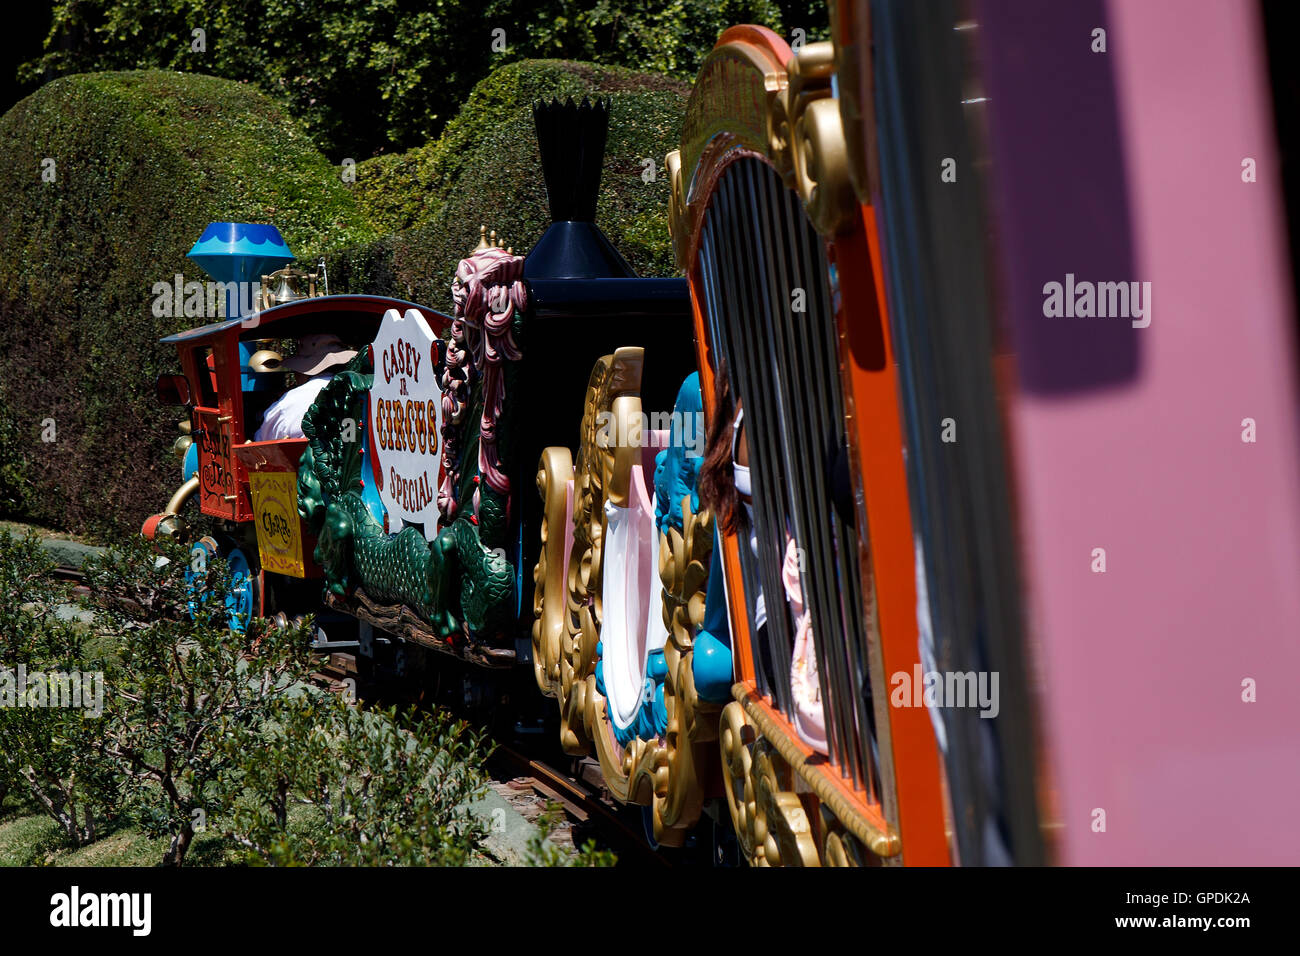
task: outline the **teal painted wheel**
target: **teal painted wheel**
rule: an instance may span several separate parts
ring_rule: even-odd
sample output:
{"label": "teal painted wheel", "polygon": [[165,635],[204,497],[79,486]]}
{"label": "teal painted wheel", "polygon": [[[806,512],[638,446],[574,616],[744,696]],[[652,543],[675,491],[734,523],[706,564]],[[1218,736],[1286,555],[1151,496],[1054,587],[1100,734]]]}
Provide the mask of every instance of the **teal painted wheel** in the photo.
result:
{"label": "teal painted wheel", "polygon": [[241,549],[233,547],[226,556],[230,577],[226,602],[227,612],[231,630],[237,633],[244,633],[256,610],[256,582],[257,574]]}
{"label": "teal painted wheel", "polygon": [[225,559],[229,576],[227,581],[225,604],[229,629],[236,633],[243,633],[257,610],[258,598],[258,573],[241,548],[230,543],[219,545],[213,538],[206,536],[193,543],[190,554],[190,562],[186,571],[186,579],[190,586],[192,596],[189,609],[191,616],[195,613],[197,604],[196,593],[206,575],[208,559],[219,555]]}

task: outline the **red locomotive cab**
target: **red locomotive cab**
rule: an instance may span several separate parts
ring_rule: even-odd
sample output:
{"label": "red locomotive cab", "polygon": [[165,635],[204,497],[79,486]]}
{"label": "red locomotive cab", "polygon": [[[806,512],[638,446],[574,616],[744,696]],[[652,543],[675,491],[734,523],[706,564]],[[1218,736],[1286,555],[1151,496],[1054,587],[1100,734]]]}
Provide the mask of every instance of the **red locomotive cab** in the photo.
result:
{"label": "red locomotive cab", "polygon": [[178,350],[183,376],[162,376],[157,387],[162,404],[185,406],[187,412],[175,450],[182,459],[184,481],[162,513],[149,517],[142,531],[147,536],[183,534],[186,523],[179,512],[192,496],[202,514],[225,521],[228,548],[241,547],[250,556],[255,543],[261,569],[302,579],[320,574],[312,556],[314,546],[297,514],[296,472],[307,441],[302,436],[255,441],[265,415],[291,385],[280,354],[309,337],[329,337],[357,349],[373,341],[385,311],[418,309],[440,333],[447,325],[447,318],[413,303],[377,296],[329,295],[324,273],[307,273],[285,267],[294,258],[274,226],[242,223],[212,223],[188,254],[216,280],[207,284],[208,314],[226,318],[161,339]]}
{"label": "red locomotive cab", "polygon": [[193,478],[198,478],[194,492],[202,514],[238,522],[251,521],[252,511],[246,476],[241,470],[233,449],[245,441],[245,411],[242,392],[239,339],[240,321],[236,319],[205,326],[165,338],[163,342],[177,346],[188,393],[186,402],[192,443],[198,454]]}
{"label": "red locomotive cab", "polygon": [[[284,374],[277,372],[274,345],[324,333],[357,348],[373,340],[385,311],[417,309],[439,332],[447,326],[447,317],[409,302],[377,296],[330,295],[299,299],[266,310],[246,319],[231,319],[173,335],[161,341],[177,346],[188,387],[191,434],[197,452],[195,493],[201,513],[240,524],[257,520],[261,485],[267,484],[267,501],[282,499],[276,519],[268,518],[268,530],[283,537],[282,521],[296,522],[296,492],[290,486],[307,440],[301,437],[258,442],[254,440],[267,406],[284,391]],[[309,549],[280,572],[302,576],[311,565]],[[265,549],[259,525],[259,544]]]}
{"label": "red locomotive cab", "polygon": [[243,415],[237,320],[213,324],[165,338],[162,342],[177,345],[183,375],[163,375],[158,382],[158,397],[161,404],[185,406],[187,416],[179,423],[182,434],[175,447],[184,464],[184,482],[162,513],[151,517],[144,528],[147,535],[175,533],[184,523],[177,520],[181,508],[190,497],[196,497],[202,514],[237,522],[251,520],[251,507],[245,480],[238,470],[232,449],[244,441]]}
{"label": "red locomotive cab", "polygon": [[[198,450],[199,503],[202,513],[239,522],[251,520],[252,514],[246,479],[241,473],[231,449],[244,441],[243,404],[241,400],[237,337],[229,334],[215,337],[210,347],[186,349],[194,366],[193,375],[186,375],[206,387],[195,392],[200,400],[192,411],[192,437]],[[197,357],[205,352],[203,364],[199,365]]]}

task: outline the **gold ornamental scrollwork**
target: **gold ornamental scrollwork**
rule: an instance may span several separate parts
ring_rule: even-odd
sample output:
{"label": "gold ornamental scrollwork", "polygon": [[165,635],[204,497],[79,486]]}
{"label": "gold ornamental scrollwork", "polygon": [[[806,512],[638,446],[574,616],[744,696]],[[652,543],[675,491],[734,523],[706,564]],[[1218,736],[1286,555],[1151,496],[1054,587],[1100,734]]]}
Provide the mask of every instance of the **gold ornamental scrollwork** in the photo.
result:
{"label": "gold ornamental scrollwork", "polygon": [[723,708],[720,718],[719,740],[721,753],[724,790],[734,830],[742,856],[751,864],[760,865],[758,851],[761,846],[754,829],[757,811],[756,786],[751,749],[757,737],[756,729],[739,703],[732,701]]}
{"label": "gold ornamental scrollwork", "polygon": [[806,808],[799,795],[792,791],[794,775],[768,741],[761,738],[755,747],[754,771],[757,777],[755,829],[756,841],[761,843],[762,865],[815,867],[821,865],[816,841]]}
{"label": "gold ornamental scrollwork", "polygon": [[769,741],[762,738],[740,704],[734,701],[723,707],[720,725],[720,740],[725,794],[742,855],[752,866],[819,866],[820,862],[817,844],[806,810],[799,796],[792,791],[793,775]]}
{"label": "gold ornamental scrollwork", "polygon": [[547,696],[558,696],[561,683],[561,655],[564,648],[567,568],[568,556],[564,553],[568,483],[574,478],[571,452],[562,446],[545,448],[538,463],[537,486],[543,502],[540,555],[534,571],[534,622],[532,630],[532,645],[534,676],[540,691]]}
{"label": "gold ornamental scrollwork", "polygon": [[[670,235],[674,237],[690,232],[687,207],[686,186],[683,182],[681,155],[679,150],[672,150],[666,155],[665,166],[669,179],[670,188],[669,209],[669,225]],[[687,264],[681,254],[684,248],[683,244],[674,242],[674,249],[677,267],[684,269]]]}
{"label": "gold ornamental scrollwork", "polygon": [[[720,744],[725,795],[742,856],[753,866],[877,866],[901,852],[896,833],[879,829],[864,819],[852,805],[825,787],[816,775],[811,775],[788,738],[746,700],[729,702],[722,711],[720,722]],[[739,684],[732,692],[742,696]]]}
{"label": "gold ornamental scrollwork", "polygon": [[864,205],[870,204],[877,187],[878,163],[874,141],[874,102],[870,55],[872,49],[869,12],[866,6],[842,1],[831,3],[831,33],[835,48],[834,58],[838,97],[849,175],[857,200]]}
{"label": "gold ornamental scrollwork", "polygon": [[[855,194],[855,164],[860,150],[849,150],[840,101],[833,95],[832,80],[838,68],[836,47],[830,42],[810,43],[793,56],[779,52],[785,46],[775,35],[756,27],[728,30],[702,66],[687,111],[680,150],[668,155],[667,167],[671,178],[670,223],[678,266],[690,266],[691,246],[709,197],[700,185],[707,182],[709,169],[727,161],[727,154],[737,151],[764,154],[791,190],[797,191],[816,230],[828,239],[852,227],[858,212],[859,195]],[[850,116],[858,116],[859,104],[854,100]]]}
{"label": "gold ornamental scrollwork", "polygon": [[821,855],[822,865],[829,867],[864,867],[881,865],[879,858],[873,857],[866,849],[824,805],[820,811],[824,836]]}
{"label": "gold ornamental scrollwork", "polygon": [[[607,503],[624,508],[629,503],[632,470],[641,455],[641,408],[639,395],[644,359],[642,348],[623,348],[598,360],[592,370],[585,399],[578,459],[572,470],[573,491],[572,544],[564,580],[564,611],[559,638],[557,695],[561,717],[561,744],[566,753],[577,755],[595,754],[610,792],[618,801],[648,803],[653,799],[655,770],[662,761],[653,742],[635,740],[620,748],[608,724],[607,703],[596,687],[596,669],[603,617],[602,597]],[[544,455],[538,487],[546,483],[546,561],[555,557],[549,524],[565,493],[558,480],[563,473],[564,457],[557,454],[548,462]],[[540,610],[535,607],[535,646],[548,650],[542,636],[549,636],[553,620],[548,604],[552,594],[543,593]],[[553,582],[553,573],[548,567],[543,578]]]}
{"label": "gold ornamental scrollwork", "polygon": [[699,700],[693,677],[694,638],[704,619],[709,565],[714,541],[714,521],[711,511],[693,512],[688,495],[680,503],[683,519],[682,531],[672,528],[660,535],[659,569],[663,588],[663,614],[669,637],[663,649],[667,673],[663,689],[667,724],[662,749],[662,767],[656,775],[652,822],[657,843],[678,846],[698,820],[703,806],[703,781],[714,750],[700,745],[715,739],[720,706]]}
{"label": "gold ornamental scrollwork", "polygon": [[566,560],[564,629],[561,637],[559,697],[561,746],[567,754],[584,755],[590,752],[592,742],[585,722],[589,693],[588,679],[594,684],[595,661],[601,615],[601,582],[605,484],[609,469],[603,459],[612,451],[597,440],[602,426],[601,412],[608,392],[614,356],[602,356],[593,367],[585,397],[579,454],[573,476],[572,549]]}
{"label": "gold ornamental scrollwork", "polygon": [[[559,699],[561,742],[566,754],[595,754],[609,792],[619,801],[651,805],[655,841],[668,846],[680,846],[703,812],[703,784],[717,751],[700,745],[715,740],[720,706],[699,701],[693,678],[693,638],[702,623],[714,532],[711,512],[693,513],[688,495],[681,502],[683,528],[659,534],[660,607],[669,636],[664,649],[667,728],[663,737],[650,740],[635,738],[620,747],[611,727],[607,702],[597,689],[595,675],[603,616],[602,595],[606,534],[605,505],[628,506],[632,468],[641,458],[643,416],[639,398],[644,350],[629,347],[597,360],[589,379],[576,462],[563,448],[547,448],[538,463],[537,484],[543,501],[542,548],[534,573],[534,675],[542,690]],[[572,549],[564,555],[566,488],[573,482]]]}
{"label": "gold ornamental scrollwork", "polygon": [[649,803],[652,797],[652,775],[637,777],[634,770],[646,758],[647,742],[632,739],[625,749],[619,746],[609,725],[608,704],[597,688],[595,672],[603,613],[598,600],[603,586],[606,501],[621,508],[629,505],[633,466],[639,461],[643,442],[640,392],[644,361],[644,348],[619,348],[603,366],[604,372],[584,414],[580,468],[586,477],[581,517],[593,541],[601,541],[601,547],[581,548],[576,533],[580,510],[575,500],[575,539],[571,565],[571,578],[574,561],[586,574],[585,598],[588,613],[582,617],[581,663],[575,661],[575,671],[582,671],[584,683],[581,715],[586,734],[611,794],[621,802]]}
{"label": "gold ornamental scrollwork", "polygon": [[830,42],[808,44],[790,61],[787,86],[774,101],[774,126],[778,131],[773,141],[771,159],[788,186],[798,192],[816,229],[825,236],[833,236],[850,226],[856,207],[839,104],[832,96],[831,82],[835,67],[835,50]]}

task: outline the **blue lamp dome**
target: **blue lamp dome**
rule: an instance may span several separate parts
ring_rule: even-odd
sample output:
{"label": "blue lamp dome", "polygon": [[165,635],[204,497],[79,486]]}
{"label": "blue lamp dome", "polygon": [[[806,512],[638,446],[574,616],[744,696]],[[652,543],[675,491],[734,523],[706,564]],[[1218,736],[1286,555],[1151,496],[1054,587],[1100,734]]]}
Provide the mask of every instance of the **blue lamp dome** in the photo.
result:
{"label": "blue lamp dome", "polygon": [[198,263],[214,280],[222,282],[257,282],[261,275],[270,273],[288,264],[294,257],[275,226],[267,224],[216,222],[209,224],[189,252],[188,257]]}

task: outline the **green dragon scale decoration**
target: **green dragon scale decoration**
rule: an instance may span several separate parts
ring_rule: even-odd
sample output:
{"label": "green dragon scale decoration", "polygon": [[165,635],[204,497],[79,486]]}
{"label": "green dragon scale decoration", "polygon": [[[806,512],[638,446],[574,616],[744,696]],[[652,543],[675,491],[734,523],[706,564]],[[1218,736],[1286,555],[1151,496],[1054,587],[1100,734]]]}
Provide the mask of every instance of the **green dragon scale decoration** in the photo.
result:
{"label": "green dragon scale decoration", "polygon": [[515,616],[517,575],[507,555],[511,491],[501,451],[511,449],[512,405],[509,397],[519,354],[516,345],[528,296],[522,278],[523,259],[489,247],[460,262],[453,288],[456,310],[440,375],[443,392],[443,479],[438,496],[440,530],[431,542],[412,526],[389,535],[364,502],[362,438],[374,372],[370,350],[363,350],[324,387],[302,420],[308,444],[298,464],[299,513],[318,540],[314,558],[323,568],[327,591],[347,598],[359,586],[374,603],[407,606],[430,624],[436,636],[454,643],[462,636],[474,643],[504,644]]}

